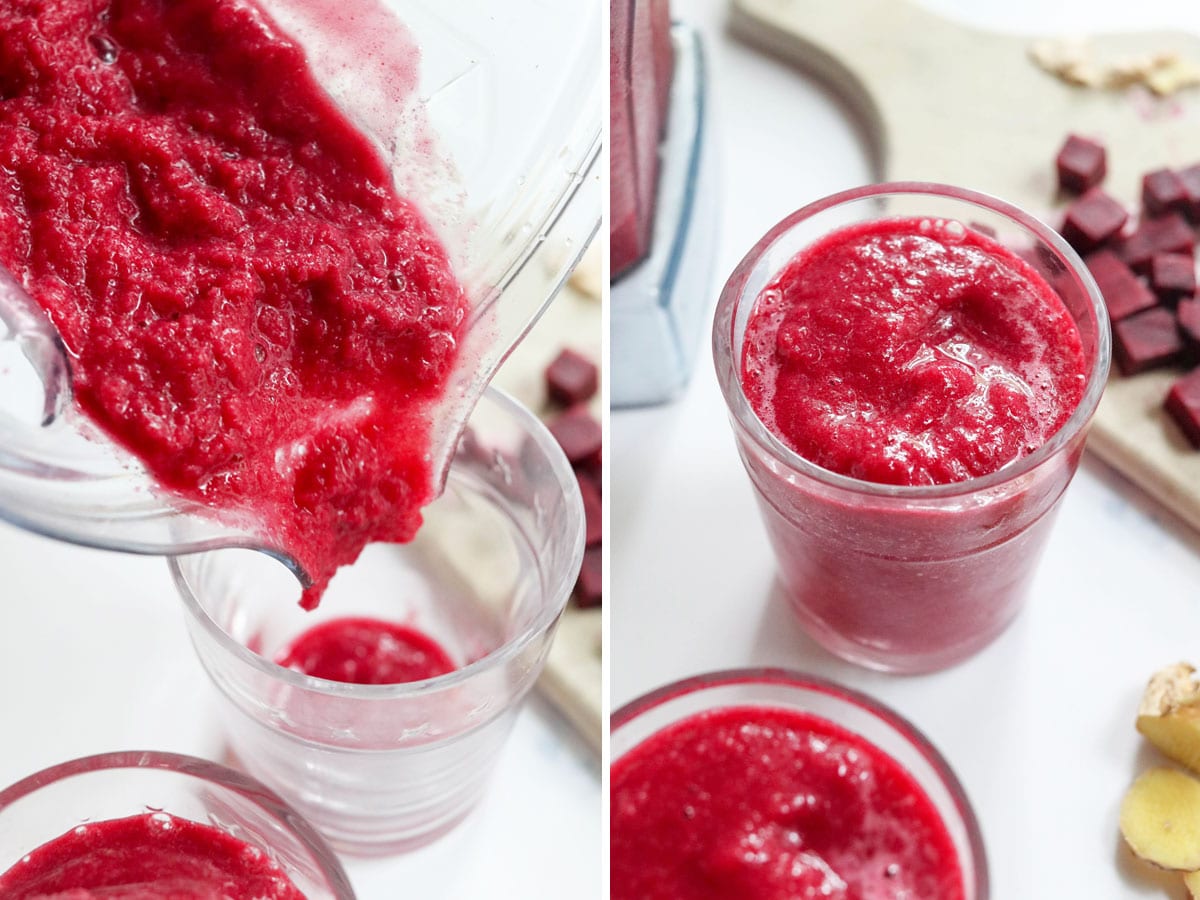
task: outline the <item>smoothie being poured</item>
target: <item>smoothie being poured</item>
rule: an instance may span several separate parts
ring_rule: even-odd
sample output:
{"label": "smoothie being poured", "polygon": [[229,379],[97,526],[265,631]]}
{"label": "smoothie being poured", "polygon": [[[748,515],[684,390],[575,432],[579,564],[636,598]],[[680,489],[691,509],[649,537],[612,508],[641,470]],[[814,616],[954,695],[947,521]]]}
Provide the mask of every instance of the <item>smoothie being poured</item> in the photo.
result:
{"label": "smoothie being poured", "polygon": [[162,487],[226,514],[252,515],[268,545],[290,554],[314,580],[302,602],[314,606],[336,568],[352,562],[367,542],[410,540],[435,489],[430,457],[431,410],[445,389],[465,326],[469,305],[439,241],[414,204],[399,195],[378,149],[340,113],[310,73],[303,52],[254,5],[244,0],[17,0],[0,13],[0,259],[55,325],[67,353],[76,405],[103,431],[138,458]]}

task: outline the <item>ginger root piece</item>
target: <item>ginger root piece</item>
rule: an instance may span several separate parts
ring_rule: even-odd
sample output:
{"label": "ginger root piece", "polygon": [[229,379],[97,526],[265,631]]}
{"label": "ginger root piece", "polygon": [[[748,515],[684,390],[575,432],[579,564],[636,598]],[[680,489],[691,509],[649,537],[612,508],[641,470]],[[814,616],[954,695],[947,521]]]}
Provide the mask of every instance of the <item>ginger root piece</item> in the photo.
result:
{"label": "ginger root piece", "polygon": [[1188,664],[1179,663],[1159,671],[1151,679],[1142,697],[1136,724],[1138,731],[1167,756],[1195,771],[1200,773],[1200,685],[1195,676],[1196,670]]}
{"label": "ginger root piece", "polygon": [[1185,885],[1189,892],[1189,896],[1195,900],[1200,900],[1200,871],[1187,873],[1183,879]]}
{"label": "ginger root piece", "polygon": [[1131,850],[1140,858],[1162,868],[1192,873],[1200,869],[1200,781],[1174,769],[1156,768],[1148,771],[1137,779],[1126,794],[1120,810],[1120,830]]}

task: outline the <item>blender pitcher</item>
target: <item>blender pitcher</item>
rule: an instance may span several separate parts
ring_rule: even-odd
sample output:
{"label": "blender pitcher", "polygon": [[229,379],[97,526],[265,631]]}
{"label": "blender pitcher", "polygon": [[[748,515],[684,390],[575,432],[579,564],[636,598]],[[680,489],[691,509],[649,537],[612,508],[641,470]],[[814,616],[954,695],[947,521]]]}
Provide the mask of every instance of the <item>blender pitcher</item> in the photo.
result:
{"label": "blender pitcher", "polygon": [[[259,0],[283,32],[303,45],[313,72],[340,108],[384,152],[399,190],[413,200],[443,241],[473,308],[457,369],[438,408],[433,450],[436,476],[443,479],[463,424],[495,371],[560,289],[599,227],[604,187],[600,166],[605,70],[601,4],[544,4],[531,0],[459,0],[452,4],[421,0]],[[161,491],[133,457],[104,436],[74,408],[63,347],[50,323],[10,274],[0,269],[0,517],[32,531],[79,544],[143,554],[175,554],[229,547],[256,548],[280,559],[305,583],[308,577],[281,549],[267,545],[255,522],[235,511],[215,512]]]}

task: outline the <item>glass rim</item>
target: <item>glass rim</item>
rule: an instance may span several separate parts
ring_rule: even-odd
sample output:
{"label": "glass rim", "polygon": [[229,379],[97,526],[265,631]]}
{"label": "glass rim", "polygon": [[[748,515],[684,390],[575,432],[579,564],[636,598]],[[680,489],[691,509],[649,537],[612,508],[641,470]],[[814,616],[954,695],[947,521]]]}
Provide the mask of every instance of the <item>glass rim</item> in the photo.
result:
{"label": "glass rim", "polygon": [[54,784],[75,777],[103,771],[127,770],[164,771],[193,778],[225,788],[252,802],[297,839],[311,855],[328,882],[327,886],[338,900],[355,900],[356,894],[338,856],[312,825],[275,792],[251,776],[216,762],[189,755],[163,751],[127,750],[90,755],[55,764],[27,776],[0,790],[0,812]]}
{"label": "glass rim", "polygon": [[[610,735],[615,733],[642,715],[684,696],[715,688],[743,685],[768,685],[794,688],[820,694],[846,702],[886,724],[908,743],[929,765],[949,795],[964,828],[975,875],[976,900],[987,900],[990,894],[990,875],[981,826],[964,788],[946,758],[914,723],[887,705],[865,693],[832,680],[805,672],[778,667],[744,667],[712,671],[684,678],[661,686],[626,703],[613,713],[610,720]],[[738,705],[770,707],[776,703],[739,700]],[[610,767],[634,748],[612,758]],[[849,727],[818,713],[813,713],[843,727]]]}
{"label": "glass rim", "polygon": [[272,679],[303,690],[346,699],[367,700],[385,700],[431,694],[454,687],[508,663],[554,626],[568,603],[584,551],[585,525],[582,498],[570,463],[547,427],[535,414],[505,391],[489,385],[482,399],[492,401],[514,420],[545,456],[569,506],[574,510],[572,565],[566,568],[570,571],[549,584],[542,578],[542,586],[547,596],[557,594],[560,599],[543,607],[524,630],[482,657],[450,672],[430,678],[394,684],[362,685],[319,678],[281,666],[236,640],[214,621],[201,602],[193,585],[183,570],[184,560],[189,557],[206,557],[221,551],[213,550],[167,557],[167,563],[177,590],[190,616],[224,652]]}
{"label": "glass rim", "polygon": [[[1021,478],[1058,453],[1085,428],[1095,412],[1107,382],[1111,359],[1111,336],[1107,311],[1101,292],[1083,260],[1058,232],[1036,217],[990,194],[934,182],[899,181],[869,184],[832,194],[805,206],[785,217],[756,242],[734,269],[722,289],[713,321],[712,348],[717,376],[727,407],[738,426],[762,449],[794,471],[839,490],[867,496],[911,500],[951,498],[992,489]],[[800,223],[820,213],[852,201],[893,196],[926,196],[965,202],[1008,218],[1050,246],[1075,276],[1086,293],[1097,325],[1096,347],[1083,396],[1067,421],[1033,452],[984,475],[942,485],[894,485],[862,480],[820,467],[790,448],[764,425],[751,406],[743,391],[740,359],[735,357],[733,323],[751,267],[782,237]]]}

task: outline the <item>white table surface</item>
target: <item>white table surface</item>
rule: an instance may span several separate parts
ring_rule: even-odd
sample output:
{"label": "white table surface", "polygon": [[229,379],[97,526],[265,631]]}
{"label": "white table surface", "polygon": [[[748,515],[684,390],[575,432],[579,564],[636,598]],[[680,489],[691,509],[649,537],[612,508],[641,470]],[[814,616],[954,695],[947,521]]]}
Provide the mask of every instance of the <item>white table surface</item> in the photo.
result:
{"label": "white table surface", "polygon": [[[0,783],[7,784],[49,765],[88,754],[123,749],[150,749],[187,753],[219,761],[225,756],[214,693],[187,639],[182,607],[162,560],[75,548],[0,524]],[[597,897],[602,873],[599,782],[594,757],[552,710],[535,701],[523,709],[483,804],[454,833],[409,856],[373,861],[345,861],[360,900],[394,900],[402,896],[455,900],[476,898]]]}
{"label": "white table surface", "polygon": [[[1132,728],[1137,699],[1152,670],[1179,659],[1200,660],[1200,536],[1177,525],[1116,474],[1089,456],[1068,493],[1025,612],[998,641],[975,658],[943,674],[903,678],[872,673],[838,661],[813,644],[795,624],[775,585],[773,561],[731,435],[707,347],[686,395],[670,406],[612,415],[610,635],[611,698],[614,708],[661,684],[699,672],[750,665],[777,665],[817,672],[869,692],[911,718],[946,755],[964,783],[981,819],[993,875],[993,897],[1005,900],[1063,897],[1124,898],[1184,896],[1177,878],[1156,883],[1121,848],[1116,815],[1123,792],[1138,770],[1155,759]],[[675,15],[701,28],[710,54],[715,122],[724,182],[722,227],[713,294],[745,250],[786,213],[820,196],[873,179],[858,131],[829,93],[793,69],[734,41],[723,30],[726,0],[675,0]],[[1023,33],[1069,33],[1081,27],[1178,26],[1200,32],[1200,8],[1190,2],[1118,4],[924,0],[926,6],[977,24]]]}

